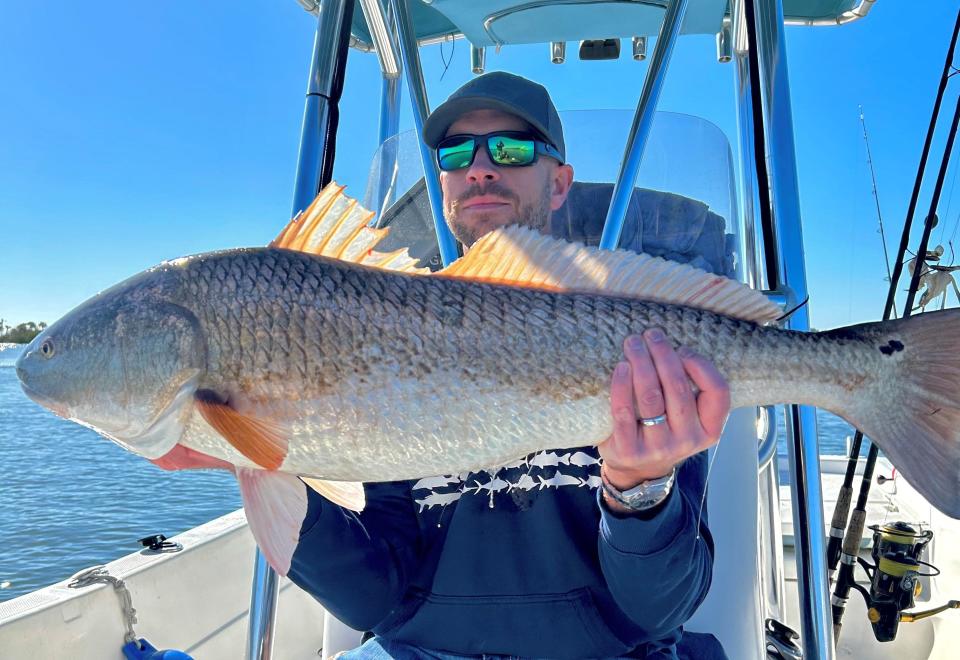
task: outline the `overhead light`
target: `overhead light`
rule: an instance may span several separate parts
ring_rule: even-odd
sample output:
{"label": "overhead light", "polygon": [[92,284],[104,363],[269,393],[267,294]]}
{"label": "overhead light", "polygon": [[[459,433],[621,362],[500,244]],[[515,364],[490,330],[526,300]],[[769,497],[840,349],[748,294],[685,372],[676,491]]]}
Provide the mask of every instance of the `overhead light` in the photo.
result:
{"label": "overhead light", "polygon": [[620,52],[620,39],[609,38],[611,39],[584,40],[580,42],[579,57],[582,60],[614,60],[619,58]]}

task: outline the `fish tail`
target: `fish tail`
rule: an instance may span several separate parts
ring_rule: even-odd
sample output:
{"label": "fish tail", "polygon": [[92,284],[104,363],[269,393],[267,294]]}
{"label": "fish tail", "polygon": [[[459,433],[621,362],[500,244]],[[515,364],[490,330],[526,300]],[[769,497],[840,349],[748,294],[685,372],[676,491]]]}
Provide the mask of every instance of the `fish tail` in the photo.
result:
{"label": "fish tail", "polygon": [[882,362],[887,373],[878,375],[867,387],[869,395],[859,399],[861,405],[849,419],[883,450],[893,464],[932,505],[953,518],[960,518],[960,308],[926,313],[903,319],[860,326],[851,329],[873,344],[883,357]]}

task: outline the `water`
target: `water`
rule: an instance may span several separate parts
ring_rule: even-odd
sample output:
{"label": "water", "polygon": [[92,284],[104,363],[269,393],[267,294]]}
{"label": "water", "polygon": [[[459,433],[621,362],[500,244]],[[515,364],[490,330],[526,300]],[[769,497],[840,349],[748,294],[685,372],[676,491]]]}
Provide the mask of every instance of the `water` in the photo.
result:
{"label": "water", "polygon": [[29,400],[20,389],[13,366],[23,347],[0,350],[0,602],[67,578],[86,567],[104,563],[140,549],[137,539],[159,532],[169,537],[241,507],[236,480],[225,472],[212,471],[166,472],[110,442],[90,430],[55,416]]}
{"label": "water", "polygon": [[[0,602],[64,579],[89,566],[101,564],[138,550],[137,539],[156,533],[172,536],[240,507],[239,491],[231,474],[214,471],[165,472],[85,428],[52,415],[28,399],[19,386],[13,366],[23,347],[0,349]],[[830,413],[818,412],[822,454],[845,454],[845,437],[853,434],[853,428]],[[786,453],[781,440],[780,454]],[[782,434],[782,417],[778,423]]]}

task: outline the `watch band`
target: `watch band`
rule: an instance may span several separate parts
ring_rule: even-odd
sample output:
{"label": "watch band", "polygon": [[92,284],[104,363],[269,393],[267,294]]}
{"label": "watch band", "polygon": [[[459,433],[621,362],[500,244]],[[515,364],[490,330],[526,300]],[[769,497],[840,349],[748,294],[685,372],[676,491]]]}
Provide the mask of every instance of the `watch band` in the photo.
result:
{"label": "watch band", "polygon": [[665,476],[645,481],[625,491],[621,491],[610,483],[602,466],[601,467],[601,483],[604,491],[609,497],[622,506],[632,511],[642,511],[650,509],[662,503],[671,492],[676,476],[676,466]]}

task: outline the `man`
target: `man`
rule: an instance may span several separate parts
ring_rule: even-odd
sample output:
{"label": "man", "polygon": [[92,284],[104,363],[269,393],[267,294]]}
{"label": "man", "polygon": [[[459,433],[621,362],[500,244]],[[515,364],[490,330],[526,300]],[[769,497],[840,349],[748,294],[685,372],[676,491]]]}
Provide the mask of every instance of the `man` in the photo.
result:
{"label": "man", "polygon": [[[367,509],[356,515],[312,494],[289,576],[351,627],[373,631],[377,635],[345,658],[602,657],[676,658],[680,628],[706,595],[712,573],[712,540],[700,510],[706,475],[705,450],[717,442],[729,410],[729,389],[711,362],[687,349],[674,350],[658,328],[624,341],[625,358],[612,373],[610,395],[614,432],[601,446],[539,453],[497,470],[399,483],[367,485]],[[466,249],[488,231],[517,221],[549,234],[551,213],[563,205],[572,184],[573,168],[567,164],[561,122],[545,88],[525,79],[498,71],[471,80],[434,111],[424,126],[424,140],[437,151],[446,221]]]}

